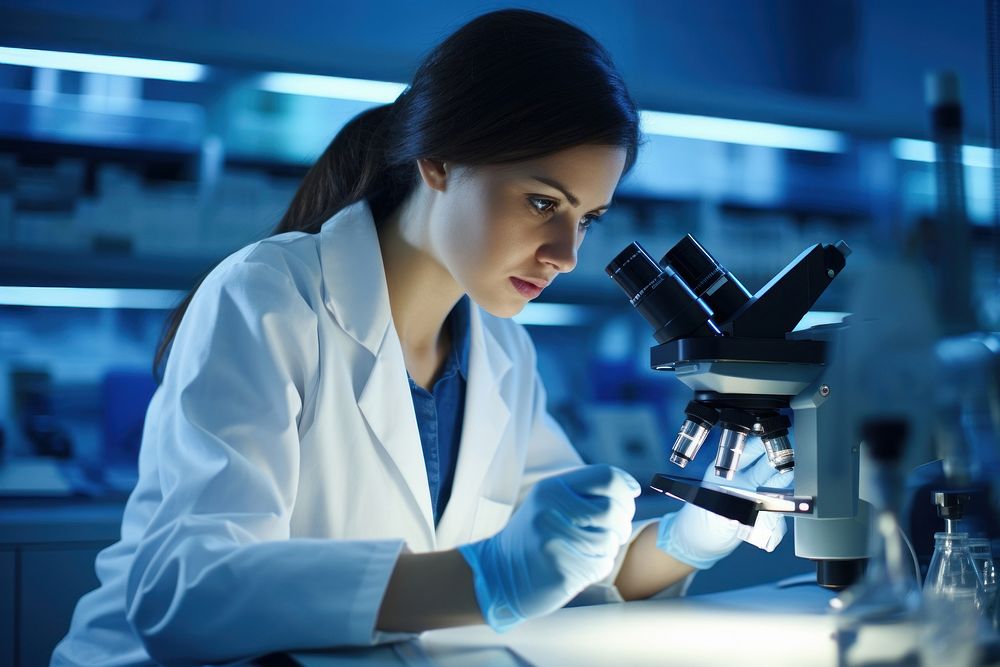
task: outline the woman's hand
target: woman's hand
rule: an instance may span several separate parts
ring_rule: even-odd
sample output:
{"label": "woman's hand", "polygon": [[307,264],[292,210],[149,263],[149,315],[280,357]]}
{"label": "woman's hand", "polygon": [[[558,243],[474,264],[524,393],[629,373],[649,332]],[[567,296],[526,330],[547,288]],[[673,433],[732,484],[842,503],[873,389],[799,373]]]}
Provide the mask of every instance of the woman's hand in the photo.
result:
{"label": "woman's hand", "polygon": [[563,606],[587,586],[609,576],[621,547],[629,541],[635,506],[634,499],[640,492],[640,486],[628,473],[607,465],[591,465],[538,482],[506,526],[496,536],[459,548],[473,572],[476,594],[484,619],[496,631],[503,631],[523,620],[549,613]]}
{"label": "woman's hand", "polygon": [[[732,552],[743,540],[770,552],[779,544],[786,531],[785,515],[768,512],[759,512],[755,525],[748,531],[739,523],[690,504],[686,504],[680,511],[666,515],[660,520],[656,546],[675,559],[698,569],[707,569]],[[725,482],[714,475],[714,466],[709,466],[702,481],[754,490],[761,486],[773,488],[788,488],[793,482],[793,472],[779,473],[770,465],[759,438],[750,438],[741,458],[742,465],[731,481]]]}

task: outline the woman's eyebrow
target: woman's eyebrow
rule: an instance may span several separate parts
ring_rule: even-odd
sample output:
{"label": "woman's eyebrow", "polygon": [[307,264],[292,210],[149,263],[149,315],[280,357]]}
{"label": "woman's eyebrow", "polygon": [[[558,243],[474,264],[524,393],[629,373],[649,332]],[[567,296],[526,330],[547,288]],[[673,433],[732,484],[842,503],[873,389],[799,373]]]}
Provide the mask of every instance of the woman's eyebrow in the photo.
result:
{"label": "woman's eyebrow", "polygon": [[[554,179],[537,175],[529,177],[548,186],[560,191],[566,198],[572,206],[577,207],[580,203],[577,197],[564,186]],[[610,208],[611,202],[610,202],[593,210],[600,210]]]}

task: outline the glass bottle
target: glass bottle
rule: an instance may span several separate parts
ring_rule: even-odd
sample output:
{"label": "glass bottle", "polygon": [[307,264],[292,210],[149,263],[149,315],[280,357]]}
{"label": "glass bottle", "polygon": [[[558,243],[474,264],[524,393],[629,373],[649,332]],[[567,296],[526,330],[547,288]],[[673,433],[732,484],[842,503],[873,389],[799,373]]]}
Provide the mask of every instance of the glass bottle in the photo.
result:
{"label": "glass bottle", "polygon": [[969,545],[970,554],[979,580],[979,588],[977,592],[976,607],[982,615],[990,615],[994,607],[997,595],[997,577],[989,539],[985,538],[969,538]]}
{"label": "glass bottle", "polygon": [[976,607],[979,579],[970,553],[968,534],[959,532],[937,532],[935,536],[935,547],[923,589],[921,615],[920,651],[923,663],[929,665],[947,664],[959,666],[976,664],[979,652],[977,643],[978,627],[981,617]]}
{"label": "glass bottle", "polygon": [[924,585],[925,597],[941,597],[974,607],[978,585],[978,576],[971,554],[968,533],[936,532],[935,537],[935,547]]}

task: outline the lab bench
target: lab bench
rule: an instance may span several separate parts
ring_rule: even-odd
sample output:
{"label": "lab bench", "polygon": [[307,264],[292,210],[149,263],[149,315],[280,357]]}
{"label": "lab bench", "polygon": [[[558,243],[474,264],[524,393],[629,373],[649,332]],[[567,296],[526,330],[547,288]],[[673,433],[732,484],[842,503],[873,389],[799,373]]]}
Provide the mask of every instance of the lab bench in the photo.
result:
{"label": "lab bench", "polygon": [[[921,654],[919,621],[867,625],[855,633],[837,633],[837,619],[829,604],[836,594],[818,586],[813,575],[801,575],[776,582],[711,594],[562,609],[550,615],[524,623],[501,635],[482,625],[426,632],[415,640],[369,648],[269,655],[252,664],[285,667],[562,667],[650,666],[679,665],[690,667],[833,667],[840,664],[913,666],[927,664]],[[997,666],[995,646],[982,652],[976,665]],[[851,663],[840,662],[846,647]],[[929,664],[945,665],[941,660]]]}
{"label": "lab bench", "polygon": [[528,621],[501,635],[482,625],[425,632],[418,640],[369,648],[318,652],[299,652],[265,658],[256,664],[297,665],[304,667],[451,667],[481,665],[496,667],[604,667],[608,665],[647,666],[682,665],[686,667],[825,666],[837,665],[833,615],[829,613],[829,601],[835,596],[806,575],[785,581],[706,595],[562,609],[548,616]]}

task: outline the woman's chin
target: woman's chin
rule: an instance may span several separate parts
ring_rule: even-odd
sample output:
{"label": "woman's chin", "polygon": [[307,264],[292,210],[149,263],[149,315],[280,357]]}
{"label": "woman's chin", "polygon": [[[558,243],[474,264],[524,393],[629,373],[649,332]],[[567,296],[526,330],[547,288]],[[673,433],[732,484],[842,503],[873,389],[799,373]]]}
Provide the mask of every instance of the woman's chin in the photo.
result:
{"label": "woman's chin", "polygon": [[473,298],[477,305],[488,313],[499,318],[511,318],[519,314],[524,308],[526,304],[526,300],[522,299],[508,300],[491,300],[487,302],[480,301]]}

